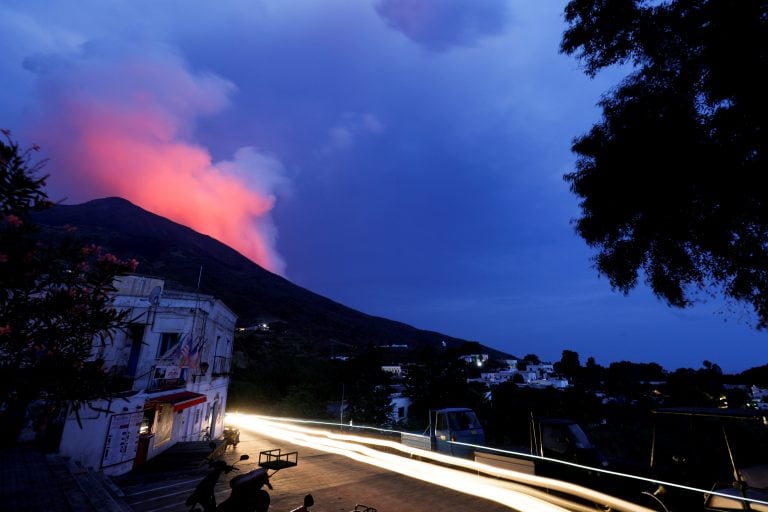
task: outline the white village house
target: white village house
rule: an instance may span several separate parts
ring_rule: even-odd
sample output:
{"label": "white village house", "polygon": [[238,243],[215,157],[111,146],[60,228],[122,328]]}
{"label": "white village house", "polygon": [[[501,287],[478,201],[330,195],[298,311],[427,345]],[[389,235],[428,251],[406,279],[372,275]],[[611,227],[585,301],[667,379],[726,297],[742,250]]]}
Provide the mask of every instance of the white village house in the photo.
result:
{"label": "white village house", "polygon": [[113,398],[96,401],[80,410],[80,426],[73,412],[67,416],[58,452],[80,465],[114,475],[122,474],[160,453],[179,441],[199,441],[209,432],[213,439],[222,434],[236,318],[235,314],[219,300],[207,295],[164,290],[164,280],[139,276],[127,276],[117,279],[114,308],[128,311],[128,327],[115,332],[113,341],[103,346],[95,341],[92,356],[103,359],[107,369],[119,376],[120,388]]}

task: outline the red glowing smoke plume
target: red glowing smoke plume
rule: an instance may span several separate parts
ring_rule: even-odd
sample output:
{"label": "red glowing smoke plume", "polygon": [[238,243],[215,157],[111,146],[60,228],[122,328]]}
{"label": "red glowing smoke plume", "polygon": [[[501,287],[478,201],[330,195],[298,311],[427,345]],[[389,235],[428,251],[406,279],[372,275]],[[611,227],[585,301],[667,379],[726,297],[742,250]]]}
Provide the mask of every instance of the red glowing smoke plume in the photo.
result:
{"label": "red glowing smoke plume", "polygon": [[285,266],[274,248],[275,232],[270,213],[275,201],[274,189],[282,179],[282,167],[279,162],[250,148],[240,148],[232,160],[214,162],[208,149],[190,141],[195,119],[201,115],[214,113],[227,105],[232,84],[216,76],[190,73],[179,58],[163,51],[151,55],[111,57],[100,55],[46,66],[41,73],[39,107],[28,130],[30,139],[42,146],[52,159],[49,165],[52,200],[65,196],[68,202],[79,202],[100,197],[121,196],[146,209],[216,238],[273,272],[282,273]]}

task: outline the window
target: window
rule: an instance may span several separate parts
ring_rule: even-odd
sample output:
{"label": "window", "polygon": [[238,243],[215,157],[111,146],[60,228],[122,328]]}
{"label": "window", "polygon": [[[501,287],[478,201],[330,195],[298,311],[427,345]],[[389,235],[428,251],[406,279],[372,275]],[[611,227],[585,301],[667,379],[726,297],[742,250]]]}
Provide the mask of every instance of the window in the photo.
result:
{"label": "window", "polygon": [[449,418],[451,429],[455,431],[460,430],[467,430],[479,428],[479,423],[473,411],[458,411],[450,413]]}
{"label": "window", "polygon": [[164,356],[179,343],[180,337],[179,333],[161,333],[160,344],[159,348],[158,357],[162,357]]}

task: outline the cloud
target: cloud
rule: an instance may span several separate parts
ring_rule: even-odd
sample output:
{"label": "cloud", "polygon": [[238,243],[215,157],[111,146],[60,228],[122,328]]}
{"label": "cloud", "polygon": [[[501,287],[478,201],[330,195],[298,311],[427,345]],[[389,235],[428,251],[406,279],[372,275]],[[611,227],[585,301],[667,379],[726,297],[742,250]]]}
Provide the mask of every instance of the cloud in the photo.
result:
{"label": "cloud", "polygon": [[376,6],[376,11],[392,27],[401,32],[413,41],[433,51],[445,51],[456,46],[472,46],[481,38],[502,33],[506,22],[506,0],[501,0],[380,0]]}
{"label": "cloud", "polygon": [[193,141],[195,121],[201,116],[214,114],[229,105],[229,97],[236,88],[231,82],[212,74],[189,71],[183,60],[167,48],[114,47],[90,44],[77,56],[40,56],[27,59],[23,65],[38,74],[38,106],[25,130],[30,140],[40,145],[52,159],[49,165],[52,199],[66,198],[67,202],[78,202],[105,196],[121,196],[145,208],[224,242],[267,269],[279,273],[284,272],[284,262],[275,249],[276,233],[270,214],[276,200],[275,192],[287,186],[284,169],[278,160],[251,147],[240,148],[230,160],[214,161],[209,149]]}
{"label": "cloud", "polygon": [[328,142],[322,152],[327,152],[335,149],[340,150],[346,149],[351,147],[358,136],[363,135],[381,135],[385,130],[385,126],[375,115],[368,113],[345,112],[337,123],[328,130]]}

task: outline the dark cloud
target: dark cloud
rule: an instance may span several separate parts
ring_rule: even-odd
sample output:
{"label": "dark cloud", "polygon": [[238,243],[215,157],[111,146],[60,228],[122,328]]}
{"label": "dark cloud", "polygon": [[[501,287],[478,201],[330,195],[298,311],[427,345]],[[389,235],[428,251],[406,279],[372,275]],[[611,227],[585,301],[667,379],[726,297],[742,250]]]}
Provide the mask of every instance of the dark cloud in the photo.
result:
{"label": "dark cloud", "polygon": [[473,46],[480,38],[501,34],[505,28],[507,13],[507,4],[505,0],[380,0],[376,6],[377,13],[392,27],[398,30],[417,43],[435,51],[444,51],[456,46]]}

